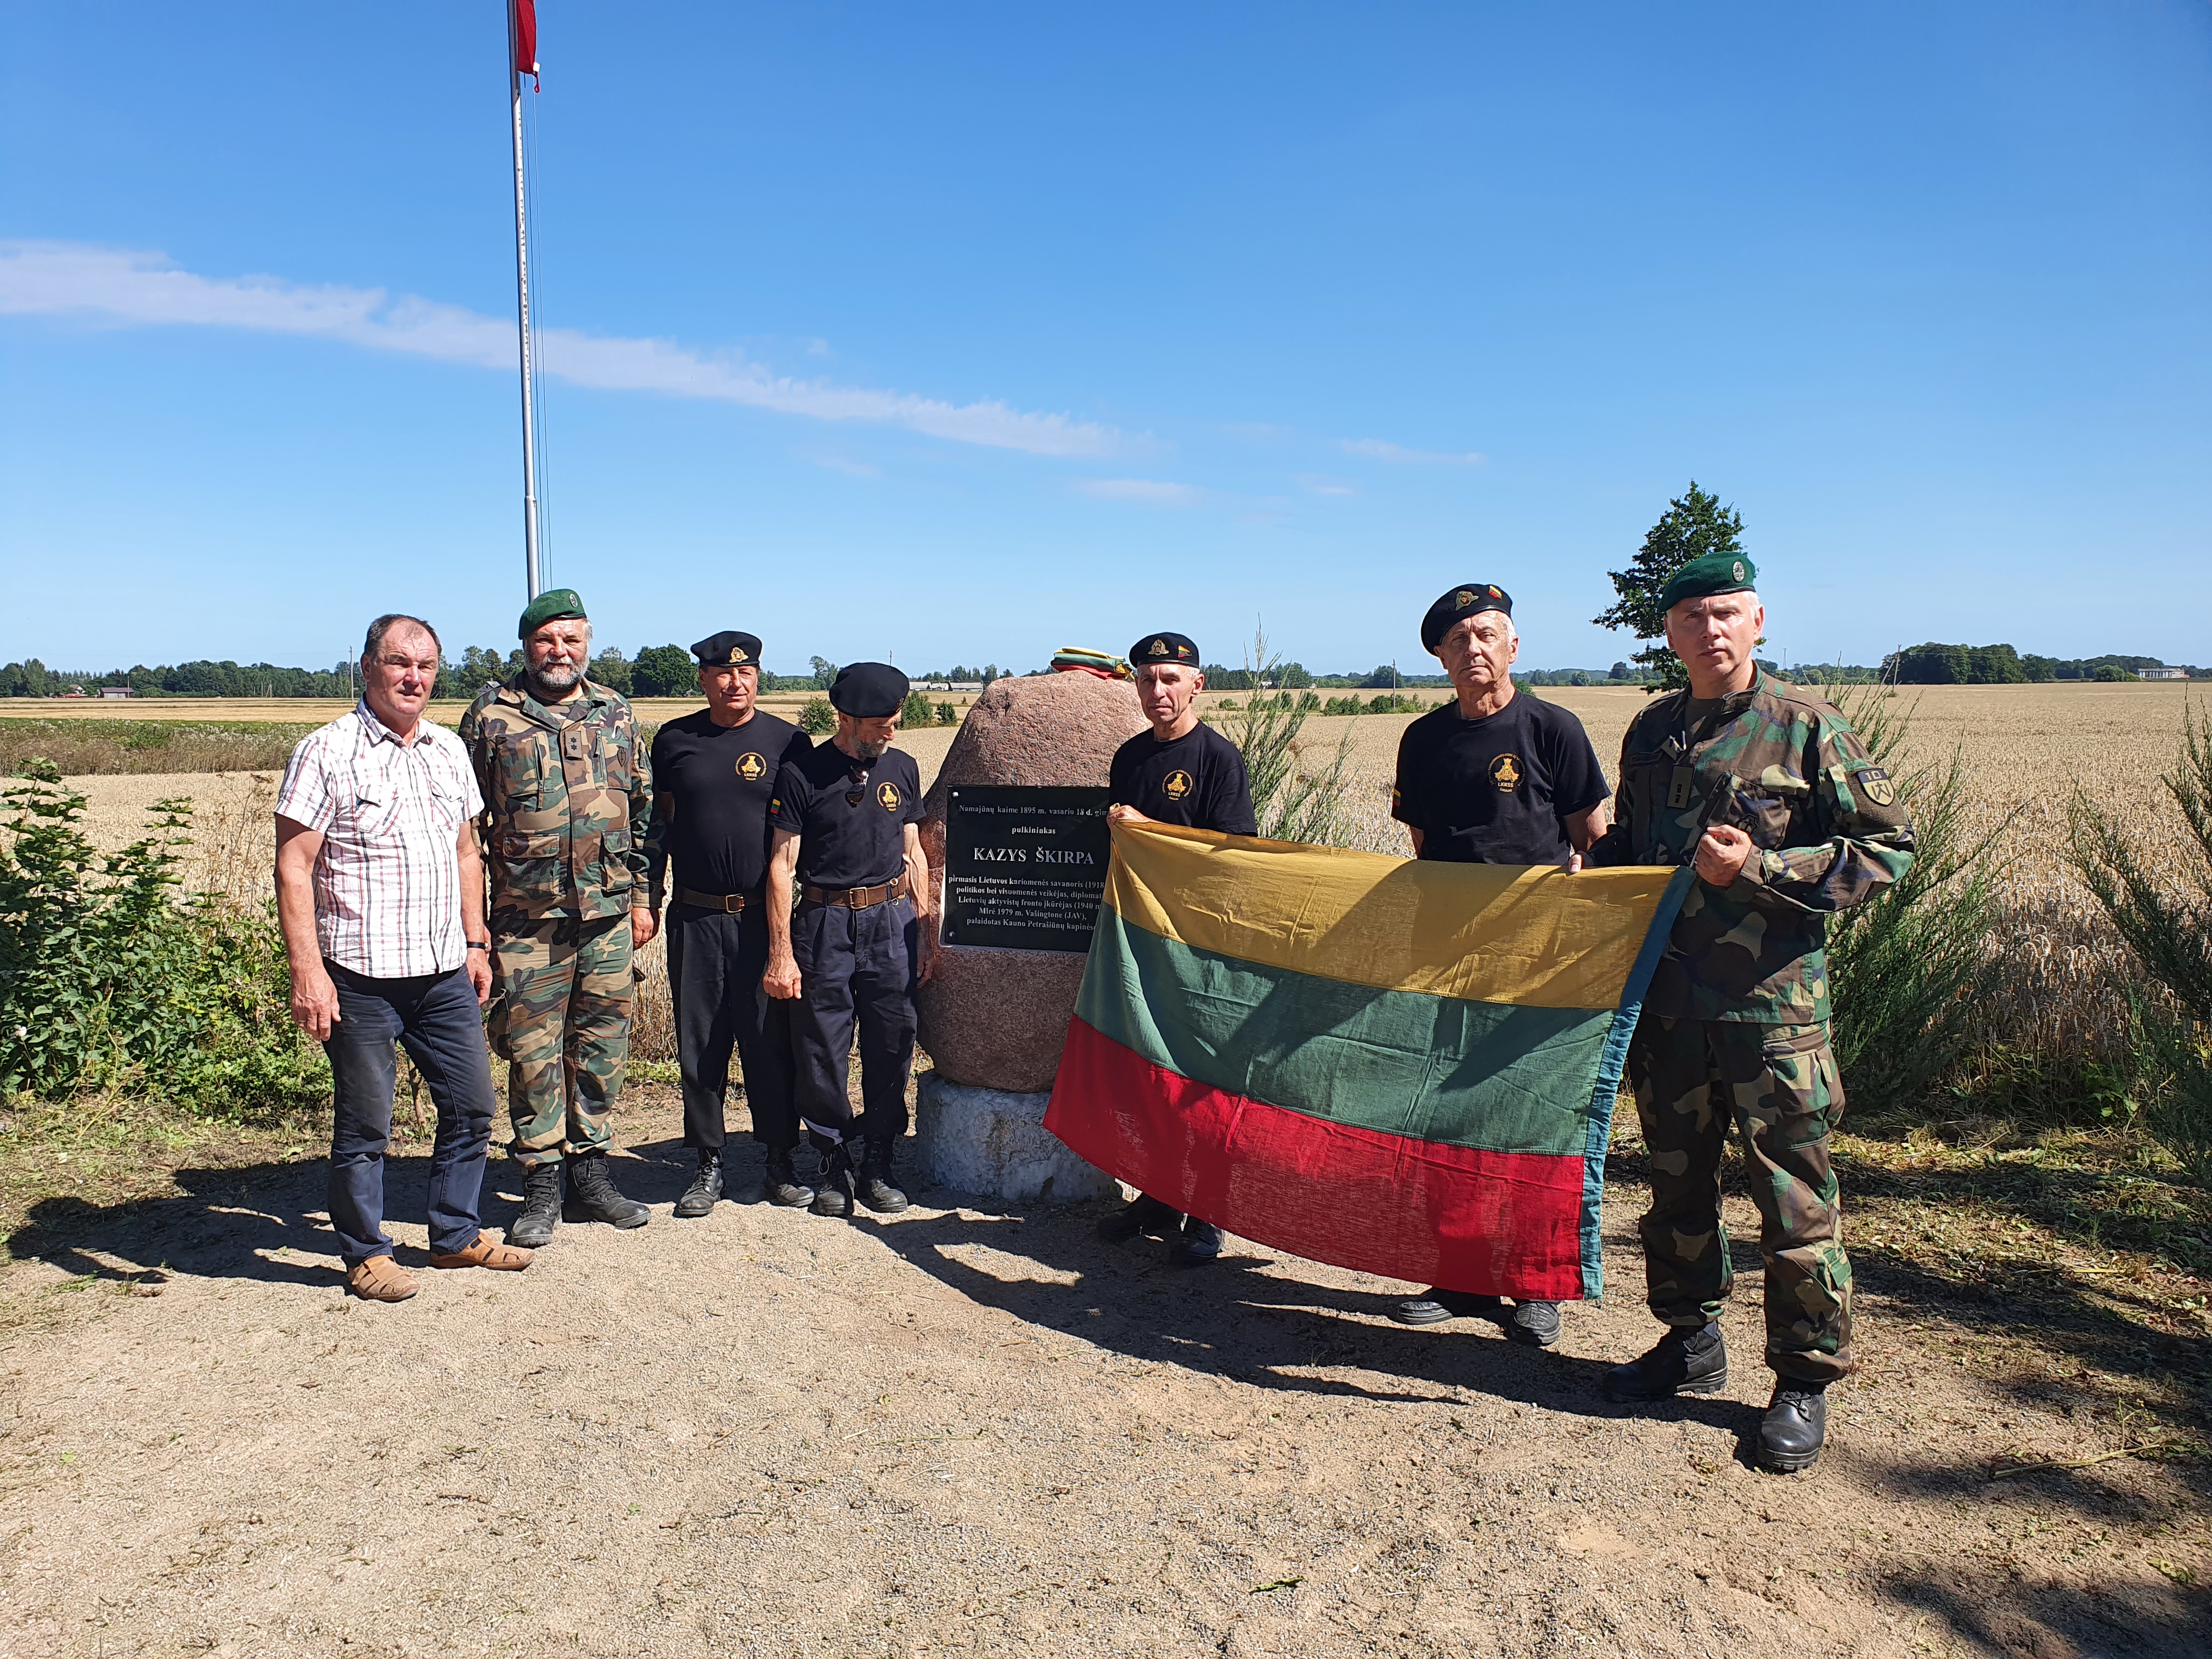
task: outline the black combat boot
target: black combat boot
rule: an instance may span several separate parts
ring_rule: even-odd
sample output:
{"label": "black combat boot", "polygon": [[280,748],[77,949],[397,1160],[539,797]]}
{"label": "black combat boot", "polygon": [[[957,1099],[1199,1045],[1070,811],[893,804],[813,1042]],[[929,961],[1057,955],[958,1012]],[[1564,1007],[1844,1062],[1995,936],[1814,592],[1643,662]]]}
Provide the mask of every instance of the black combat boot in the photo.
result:
{"label": "black combat boot", "polygon": [[1721,1328],[1716,1322],[1693,1330],[1670,1328],[1653,1348],[1637,1360],[1609,1370],[1605,1377],[1605,1393],[1609,1399],[1622,1402],[1658,1401],[1680,1395],[1708,1395],[1725,1388],[1729,1380],[1727,1356]]}
{"label": "black combat boot", "polygon": [[1097,1226],[1098,1237],[1118,1243],[1144,1235],[1164,1239],[1176,1237],[1184,1218],[1182,1213],[1153,1197],[1141,1194],[1103,1219]]}
{"label": "black combat boot", "polygon": [[506,1243],[521,1248],[538,1249],[548,1246],[560,1218],[562,1201],[563,1167],[562,1160],[557,1158],[525,1167],[526,1191],[523,1208],[507,1228]]}
{"label": "black combat boot", "polygon": [[1778,1377],[1771,1401],[1762,1421],[1759,1439],[1759,1462],[1764,1468],[1780,1473],[1795,1473],[1808,1468],[1817,1461],[1825,1442],[1826,1385],[1784,1377]]}
{"label": "black combat boot", "polygon": [[770,1148],[767,1152],[763,1194],[771,1204],[786,1207],[796,1207],[808,1205],[815,1196],[814,1189],[800,1182],[794,1168],[793,1147]]}
{"label": "black combat boot", "polygon": [[858,1200],[877,1212],[897,1213],[909,1207],[908,1196],[892,1182],[894,1143],[888,1139],[871,1139],[866,1143],[865,1162],[857,1189]]}
{"label": "black combat boot", "polygon": [[1526,1346],[1548,1349],[1558,1342],[1561,1330],[1560,1305],[1554,1302],[1525,1301],[1517,1303],[1510,1316],[1500,1321],[1508,1340]]}
{"label": "black combat boot", "polygon": [[1421,1327],[1445,1322],[1455,1317],[1496,1317],[1504,1309],[1503,1298],[1493,1295],[1458,1291],[1434,1286],[1419,1297],[1398,1303],[1389,1314],[1395,1322],[1409,1326]]}
{"label": "black combat boot", "polygon": [[1176,1266],[1194,1267],[1206,1265],[1218,1259],[1223,1249],[1222,1236],[1218,1227],[1192,1216],[1186,1220],[1182,1230],[1170,1247],[1170,1261]]}
{"label": "black combat boot", "polygon": [[842,1143],[824,1159],[824,1170],[810,1207],[814,1215],[842,1218],[852,1215],[854,1201],[854,1182],[848,1147]]}
{"label": "black combat boot", "polygon": [[602,1222],[621,1230],[645,1225],[649,1218],[648,1206],[626,1198],[617,1189],[607,1168],[607,1155],[604,1150],[596,1148],[570,1158],[568,1200],[563,1211],[563,1220],[586,1220]]}
{"label": "black combat boot", "polygon": [[700,1148],[698,1153],[698,1170],[691,1184],[675,1204],[672,1214],[680,1218],[698,1218],[708,1216],[725,1188],[719,1149]]}

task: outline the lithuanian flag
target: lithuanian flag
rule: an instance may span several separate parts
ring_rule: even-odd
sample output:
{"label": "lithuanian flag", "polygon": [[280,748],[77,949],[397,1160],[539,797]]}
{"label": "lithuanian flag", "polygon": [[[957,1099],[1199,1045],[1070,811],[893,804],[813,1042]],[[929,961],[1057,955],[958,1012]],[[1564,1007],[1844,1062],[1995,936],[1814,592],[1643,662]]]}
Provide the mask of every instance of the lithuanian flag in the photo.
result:
{"label": "lithuanian flag", "polygon": [[1164,1201],[1240,1236],[1316,1261],[1455,1290],[1549,1301],[1594,1297],[1601,1291],[1599,1208],[1613,1105],[1639,1004],[1692,872],[1649,867],[1589,872],[1432,862],[1163,826],[1115,826],[1109,880],[1044,1126],[1091,1163]]}

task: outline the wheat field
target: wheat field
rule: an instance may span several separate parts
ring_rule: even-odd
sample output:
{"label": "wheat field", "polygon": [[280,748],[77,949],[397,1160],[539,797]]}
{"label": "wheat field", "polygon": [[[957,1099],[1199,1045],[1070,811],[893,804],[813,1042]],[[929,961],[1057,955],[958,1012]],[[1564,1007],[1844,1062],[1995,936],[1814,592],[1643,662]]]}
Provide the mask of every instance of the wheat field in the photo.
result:
{"label": "wheat field", "polygon": [[[1974,786],[1976,826],[2004,832],[1990,854],[2002,863],[2001,918],[1990,939],[1999,988],[1977,1020],[1979,1049],[2069,1063],[2117,1055],[2126,1036],[2130,958],[2064,860],[2068,807],[2075,793],[2136,825],[2148,844],[2171,850],[2172,868],[2188,867],[2183,827],[2160,780],[2175,765],[2191,687],[2185,684],[2071,684],[1905,688],[1897,699],[1911,714],[1905,764],[1930,764],[1960,751]],[[249,897],[267,894],[273,774],[97,775],[72,781],[91,802],[87,825],[100,846],[116,848],[138,835],[152,802],[166,795],[191,794],[198,805],[198,827],[185,866],[196,884]],[[1346,790],[1352,844],[1399,854],[1409,851],[1402,830],[1388,817],[1388,799],[1397,743],[1409,715],[1312,718],[1299,739],[1304,762],[1324,766],[1349,735]],[[1647,699],[1636,689],[1547,688],[1538,694],[1581,718],[1612,780],[1625,728]],[[651,951],[640,1056],[659,1057],[665,1011],[657,946]],[[928,784],[956,733],[936,727],[902,736]],[[255,706],[210,705],[226,719],[301,718],[298,702]],[[648,722],[696,705],[641,706]],[[1216,723],[1232,729],[1235,714],[1214,708]]]}

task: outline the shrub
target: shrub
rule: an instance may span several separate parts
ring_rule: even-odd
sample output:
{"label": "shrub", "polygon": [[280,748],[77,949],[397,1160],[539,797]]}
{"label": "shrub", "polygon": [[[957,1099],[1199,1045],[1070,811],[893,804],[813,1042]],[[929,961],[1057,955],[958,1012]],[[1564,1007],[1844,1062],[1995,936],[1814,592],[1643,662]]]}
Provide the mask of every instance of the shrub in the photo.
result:
{"label": "shrub", "polygon": [[826,696],[816,695],[806,699],[799,710],[799,724],[802,731],[812,736],[824,736],[835,731],[836,725],[836,714]]}
{"label": "shrub", "polygon": [[901,712],[901,724],[908,729],[933,726],[938,724],[935,708],[927,693],[919,690],[910,690],[903,702]]}
{"label": "shrub", "polygon": [[950,702],[941,702],[936,704],[936,724],[947,726],[959,725],[960,716]]}
{"label": "shrub", "polygon": [[65,787],[51,761],[27,765],[28,780],[0,795],[13,814],[4,823],[10,844],[0,851],[0,1098],[21,1090],[56,1101],[120,1085],[200,1111],[231,1115],[279,1110],[328,1098],[328,1071],[321,1053],[289,1019],[289,972],[272,915],[216,895],[183,896],[174,868],[191,824],[191,802],[178,797],[156,803],[148,836],[113,855],[99,854],[79,827],[86,798]]}
{"label": "shrub", "polygon": [[1829,929],[1828,957],[1835,1055],[1852,1094],[1875,1109],[1915,1106],[1960,1057],[1976,1001],[1992,975],[1985,943],[1994,919],[2003,863],[1992,855],[2012,817],[1978,840],[1968,834],[1972,788],[1962,753],[1906,771],[1899,763],[1914,708],[1898,705],[1893,686],[1875,684],[1825,688],[1873,757],[1890,771],[1915,828],[1915,857],[1905,876],[1880,895],[1836,918]]}
{"label": "shrub", "polygon": [[2186,870],[2175,871],[2149,857],[2134,831],[2076,793],[2069,818],[2071,860],[2089,890],[2173,1007],[2136,1001],[2136,1048],[2147,1126],[2199,1182],[2212,1182],[2212,1055],[2208,1055],[2203,1031],[2212,1021],[2212,717],[2200,720],[2192,710],[2185,713],[2182,752],[2174,770],[2160,780],[2183,818],[2191,850]]}
{"label": "shrub", "polygon": [[[1307,769],[1305,746],[1297,742],[1299,732],[1321,701],[1310,691],[1295,696],[1285,690],[1272,696],[1255,695],[1248,699],[1228,733],[1244,756],[1260,835],[1267,838],[1322,844],[1346,844],[1351,826],[1346,807],[1345,774],[1352,757],[1352,733],[1347,729],[1329,760]],[[1253,680],[1273,677],[1280,659],[1268,655],[1264,633],[1255,633],[1248,669]]]}

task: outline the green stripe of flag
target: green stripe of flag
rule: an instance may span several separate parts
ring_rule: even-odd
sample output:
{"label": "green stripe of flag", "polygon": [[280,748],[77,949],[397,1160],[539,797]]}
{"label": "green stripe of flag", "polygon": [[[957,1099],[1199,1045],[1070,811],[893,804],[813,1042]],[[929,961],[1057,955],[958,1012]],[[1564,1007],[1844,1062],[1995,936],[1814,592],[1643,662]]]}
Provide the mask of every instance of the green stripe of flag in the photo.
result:
{"label": "green stripe of flag", "polygon": [[1077,1012],[1094,1029],[1155,1063],[1194,1081],[1310,1116],[1435,1143],[1494,1151],[1583,1157],[1588,1146],[1589,1090],[1615,1012],[1492,1004],[1356,985],[1255,964],[1195,948],[1133,926],[1109,906],[1102,908]]}

